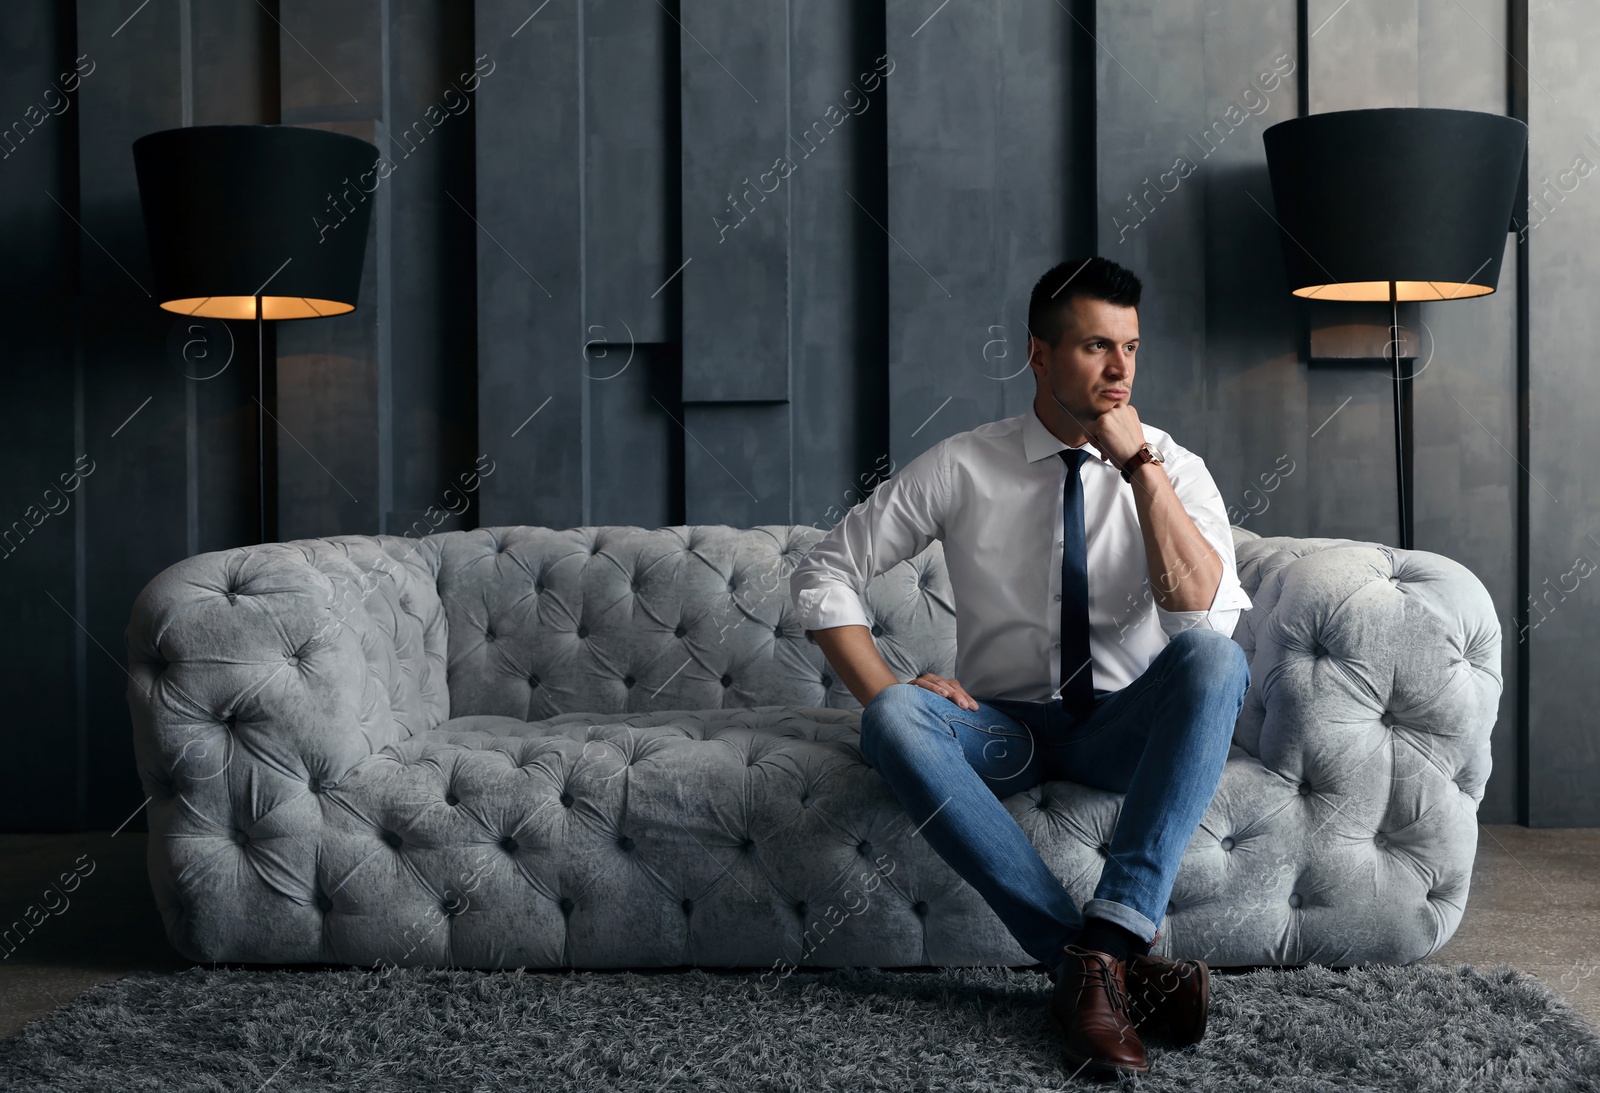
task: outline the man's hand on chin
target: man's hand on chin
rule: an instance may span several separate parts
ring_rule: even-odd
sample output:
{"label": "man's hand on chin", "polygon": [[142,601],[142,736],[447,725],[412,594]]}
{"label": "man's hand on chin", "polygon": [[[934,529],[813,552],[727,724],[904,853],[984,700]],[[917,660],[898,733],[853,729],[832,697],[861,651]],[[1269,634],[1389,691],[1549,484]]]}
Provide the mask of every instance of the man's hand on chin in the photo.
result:
{"label": "man's hand on chin", "polygon": [[1129,403],[1121,402],[1097,417],[1084,427],[1090,439],[1102,454],[1102,458],[1120,468],[1136,453],[1146,441],[1137,412]]}

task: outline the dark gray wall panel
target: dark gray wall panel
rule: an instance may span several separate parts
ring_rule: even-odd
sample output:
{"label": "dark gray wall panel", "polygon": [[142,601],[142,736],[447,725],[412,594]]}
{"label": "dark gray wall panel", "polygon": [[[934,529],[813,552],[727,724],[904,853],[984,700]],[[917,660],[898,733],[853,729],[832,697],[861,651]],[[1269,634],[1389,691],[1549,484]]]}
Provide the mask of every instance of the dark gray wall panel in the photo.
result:
{"label": "dark gray wall panel", "polygon": [[521,524],[574,528],[588,523],[585,457],[588,404],[585,392],[581,298],[580,161],[579,9],[571,0],[551,0],[530,17],[527,5],[504,0],[476,5],[476,52],[493,57],[496,68],[478,87],[476,99],[479,449],[495,460],[498,470],[480,484],[478,525]]}
{"label": "dark gray wall panel", "polygon": [[[1186,447],[1201,448],[1201,413],[1206,383],[1205,334],[1205,199],[1203,186],[1188,184],[1203,176],[1203,170],[1181,179],[1176,157],[1199,154],[1192,138],[1212,123],[1207,114],[1204,13],[1200,7],[1139,0],[1133,3],[1098,4],[1098,36],[1104,48],[1098,55],[1100,252],[1132,269],[1145,281],[1140,316],[1141,349],[1131,398],[1142,419],[1168,431]],[[1249,68],[1237,74],[1240,83],[1249,80]]]}
{"label": "dark gray wall panel", "polygon": [[[1595,368],[1592,341],[1595,287],[1600,281],[1600,188],[1592,106],[1600,97],[1600,72],[1593,63],[1592,46],[1600,32],[1600,14],[1590,5],[1532,4],[1529,8],[1529,188],[1534,196],[1549,191],[1544,212],[1531,214],[1530,343],[1528,404],[1531,552],[1527,562],[1531,605],[1518,605],[1529,626],[1528,824],[1539,827],[1593,826],[1600,822],[1600,742],[1593,651],[1600,594],[1600,522],[1600,482],[1592,469],[1600,462],[1600,431],[1595,428],[1595,407],[1600,404],[1600,369]],[[1589,168],[1574,167],[1578,156],[1586,157]]]}
{"label": "dark gray wall panel", "polygon": [[83,447],[97,466],[82,495],[87,614],[81,621],[90,639],[87,652],[86,824],[113,828],[142,801],[134,760],[127,704],[124,631],[133,599],[151,576],[188,553],[188,510],[185,494],[187,400],[183,378],[162,359],[172,318],[154,305],[130,143],[142,134],[182,124],[185,68],[181,47],[180,5],[151,5],[129,20],[127,11],[89,2],[78,6],[78,50],[95,58],[95,71],[81,86],[78,152],[81,164],[81,208],[75,211],[84,231],[81,290],[86,302],[83,330]]}
{"label": "dark gray wall panel", "polygon": [[77,446],[75,400],[82,378],[76,351],[77,310],[75,298],[80,231],[50,196],[77,214],[75,151],[78,107],[71,89],[80,85],[75,72],[70,13],[45,0],[31,0],[8,11],[6,33],[0,41],[0,100],[13,106],[0,140],[0,229],[7,244],[7,261],[0,266],[0,318],[5,324],[3,404],[11,423],[0,436],[0,454],[6,473],[0,480],[0,616],[7,620],[0,647],[10,666],[0,689],[6,715],[0,722],[0,740],[14,757],[0,772],[0,827],[9,830],[65,829],[81,825],[86,805],[84,693],[79,680],[85,646],[94,649],[75,621],[83,612],[77,527],[94,480],[72,478]]}
{"label": "dark gray wall panel", "polygon": [[381,530],[390,465],[378,431],[391,417],[380,409],[380,377],[392,376],[389,330],[393,322],[391,246],[396,191],[405,177],[416,173],[411,143],[396,142],[385,133],[383,78],[388,61],[379,0],[329,6],[304,0],[282,0],[278,27],[283,123],[330,129],[371,141],[394,169],[388,178],[369,180],[370,194],[358,179],[330,198],[328,222],[339,223],[344,209],[359,201],[373,204],[360,299],[356,311],[331,318],[274,323],[272,333],[277,340],[275,402],[268,404],[278,421],[268,420],[269,444],[275,449],[277,540],[323,535],[333,526],[375,534]]}
{"label": "dark gray wall panel", "polygon": [[[1462,563],[1485,583],[1502,621],[1502,695],[1492,746],[1493,772],[1479,807],[1480,819],[1491,824],[1517,821],[1524,778],[1519,756],[1516,514],[1520,473],[1515,456],[1518,406],[1516,369],[1517,295],[1516,235],[1508,233],[1498,290],[1485,298],[1416,304],[1416,343],[1422,356],[1414,382],[1415,462],[1414,516],[1417,547],[1442,553]],[[1418,106],[1507,113],[1507,66],[1514,64],[1505,51],[1507,6],[1503,0],[1460,0],[1449,5],[1419,5]]]}
{"label": "dark gray wall panel", "polygon": [[591,0],[584,8],[584,259],[584,341],[598,340],[622,345],[676,341],[680,283],[663,286],[677,267],[679,212],[676,144],[679,26],[657,0]]}
{"label": "dark gray wall panel", "polygon": [[460,493],[461,476],[473,474],[477,449],[475,267],[478,232],[472,218],[474,179],[473,88],[491,84],[497,75],[494,44],[474,55],[473,27],[457,4],[390,3],[384,127],[412,152],[390,174],[392,238],[392,284],[380,322],[392,332],[390,406],[378,416],[390,424],[393,489],[382,527],[399,535],[420,522],[426,531],[477,527],[476,517],[456,510],[476,495]]}
{"label": "dark gray wall panel", "polygon": [[1307,0],[1307,70],[1310,113],[1381,106],[1418,106],[1419,8],[1418,0],[1384,0],[1377,2],[1334,0]]}
{"label": "dark gray wall panel", "polygon": [[[1261,133],[1269,126],[1299,113],[1296,5],[1282,0],[1276,3],[1231,2],[1208,9],[1203,26],[1204,133],[1190,133],[1161,169],[1172,170],[1179,154],[1187,157],[1180,185],[1200,187],[1204,225],[1204,359],[1200,374],[1203,394],[1169,426],[1182,443],[1202,454],[1236,523],[1262,534],[1297,534],[1308,525],[1310,467],[1319,457],[1318,440],[1310,436],[1307,376],[1299,358],[1299,316],[1284,274]],[[1153,181],[1170,188],[1175,179],[1152,176]]]}
{"label": "dark gray wall panel", "polygon": [[874,474],[888,467],[888,239],[880,226],[888,218],[885,169],[888,87],[875,66],[885,53],[883,6],[858,0],[794,0],[790,48],[793,70],[791,126],[800,129],[835,105],[845,113],[842,125],[789,176],[795,228],[791,256],[791,287],[794,457],[789,510],[791,521],[828,529],[875,484]]}
{"label": "dark gray wall panel", "polygon": [[689,524],[725,524],[736,527],[789,523],[790,466],[792,445],[789,405],[781,402],[684,403],[678,425],[684,433],[685,513]]}
{"label": "dark gray wall panel", "polygon": [[890,451],[900,466],[943,437],[1019,411],[1031,403],[1036,386],[1027,362],[1026,308],[1031,287],[1044,272],[1092,240],[1091,209],[1071,201],[1073,190],[1063,180],[1089,169],[1075,122],[1080,28],[1063,5],[949,4],[930,14],[929,5],[892,0],[887,4],[888,192],[890,327]]}
{"label": "dark gray wall panel", "polygon": [[821,147],[837,124],[822,116],[793,134],[788,130],[788,2],[745,3],[741,0],[682,0],[680,52],[682,140],[682,279],[685,400],[789,399],[788,265],[791,190],[783,176],[812,149]]}
{"label": "dark gray wall panel", "polygon": [[588,462],[593,502],[589,522],[654,528],[685,523],[683,485],[686,436],[681,426],[681,365],[675,345],[643,344],[635,346],[595,345],[589,353],[587,367],[591,422],[591,437]]}

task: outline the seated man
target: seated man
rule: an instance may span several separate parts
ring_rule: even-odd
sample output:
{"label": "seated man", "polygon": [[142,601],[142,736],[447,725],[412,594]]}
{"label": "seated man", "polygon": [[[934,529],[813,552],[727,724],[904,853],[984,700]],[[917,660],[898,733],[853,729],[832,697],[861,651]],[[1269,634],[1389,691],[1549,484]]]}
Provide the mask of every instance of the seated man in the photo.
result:
{"label": "seated man", "polygon": [[[1203,961],[1168,961],[1150,953],[1185,849],[1216,791],[1250,679],[1247,658],[1230,633],[1249,599],[1238,582],[1226,508],[1202,459],[1141,419],[1130,403],[1138,341],[1139,279],[1110,260],[1096,257],[1062,262],[1033,287],[1028,316],[1036,395],[1028,412],[947,437],[913,459],[819,541],[791,576],[791,593],[807,633],[863,706],[860,746],[934,850],[986,900],[1020,944],[1057,980],[1049,1016],[1070,1066],[1103,1075],[1149,1071],[1141,1035],[1176,1045],[1198,1042],[1205,1030],[1210,975]],[[956,677],[897,680],[875,647],[858,597],[869,579],[923,550],[934,537],[942,541],[958,619]],[[999,799],[1055,778],[1126,794],[1094,896],[1080,910]]]}

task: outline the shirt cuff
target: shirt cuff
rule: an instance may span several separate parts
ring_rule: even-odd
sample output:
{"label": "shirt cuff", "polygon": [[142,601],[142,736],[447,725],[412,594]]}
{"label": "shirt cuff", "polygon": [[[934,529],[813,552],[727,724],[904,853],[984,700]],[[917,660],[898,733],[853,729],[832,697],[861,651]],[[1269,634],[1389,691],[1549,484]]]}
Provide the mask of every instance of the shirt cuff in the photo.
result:
{"label": "shirt cuff", "polygon": [[1231,636],[1242,611],[1241,607],[1190,611],[1170,611],[1157,604],[1156,611],[1159,622],[1164,632],[1170,637],[1182,631],[1196,627],[1215,630]]}
{"label": "shirt cuff", "polygon": [[1252,602],[1236,579],[1228,580],[1225,575],[1214,596],[1211,606],[1205,610],[1175,611],[1166,609],[1158,602],[1153,603],[1161,629],[1170,637],[1180,632],[1197,626],[1231,635],[1243,610],[1252,606]]}
{"label": "shirt cuff", "polygon": [[858,596],[851,588],[841,583],[800,590],[795,597],[796,610],[809,642],[817,644],[810,631],[831,628],[844,625],[871,625]]}

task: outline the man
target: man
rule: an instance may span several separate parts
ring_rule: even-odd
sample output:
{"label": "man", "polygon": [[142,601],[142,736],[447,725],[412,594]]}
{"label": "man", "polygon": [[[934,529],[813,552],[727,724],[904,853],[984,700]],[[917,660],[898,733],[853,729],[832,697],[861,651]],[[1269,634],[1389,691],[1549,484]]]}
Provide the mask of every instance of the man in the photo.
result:
{"label": "man", "polygon": [[[791,574],[791,593],[806,631],[862,705],[861,748],[935,851],[985,899],[1023,948],[1048,968],[1056,982],[1049,1015],[1069,1065],[1103,1076],[1148,1071],[1142,1036],[1179,1046],[1200,1040],[1209,1006],[1209,972],[1202,961],[1169,961],[1150,952],[1183,854],[1219,783],[1249,679],[1247,658],[1230,633],[1250,599],[1239,585],[1226,508],[1201,458],[1140,419],[1132,404],[1141,284],[1131,272],[1101,256],[1061,263],[1038,280],[1029,302],[1029,360],[1037,385],[1030,411],[947,437],[919,455],[851,510]],[[935,538],[942,540],[957,619],[956,676],[898,680],[876,650],[859,597],[868,580],[925,548]],[[1125,794],[1094,897],[1080,911],[1000,799],[1056,778]]]}

